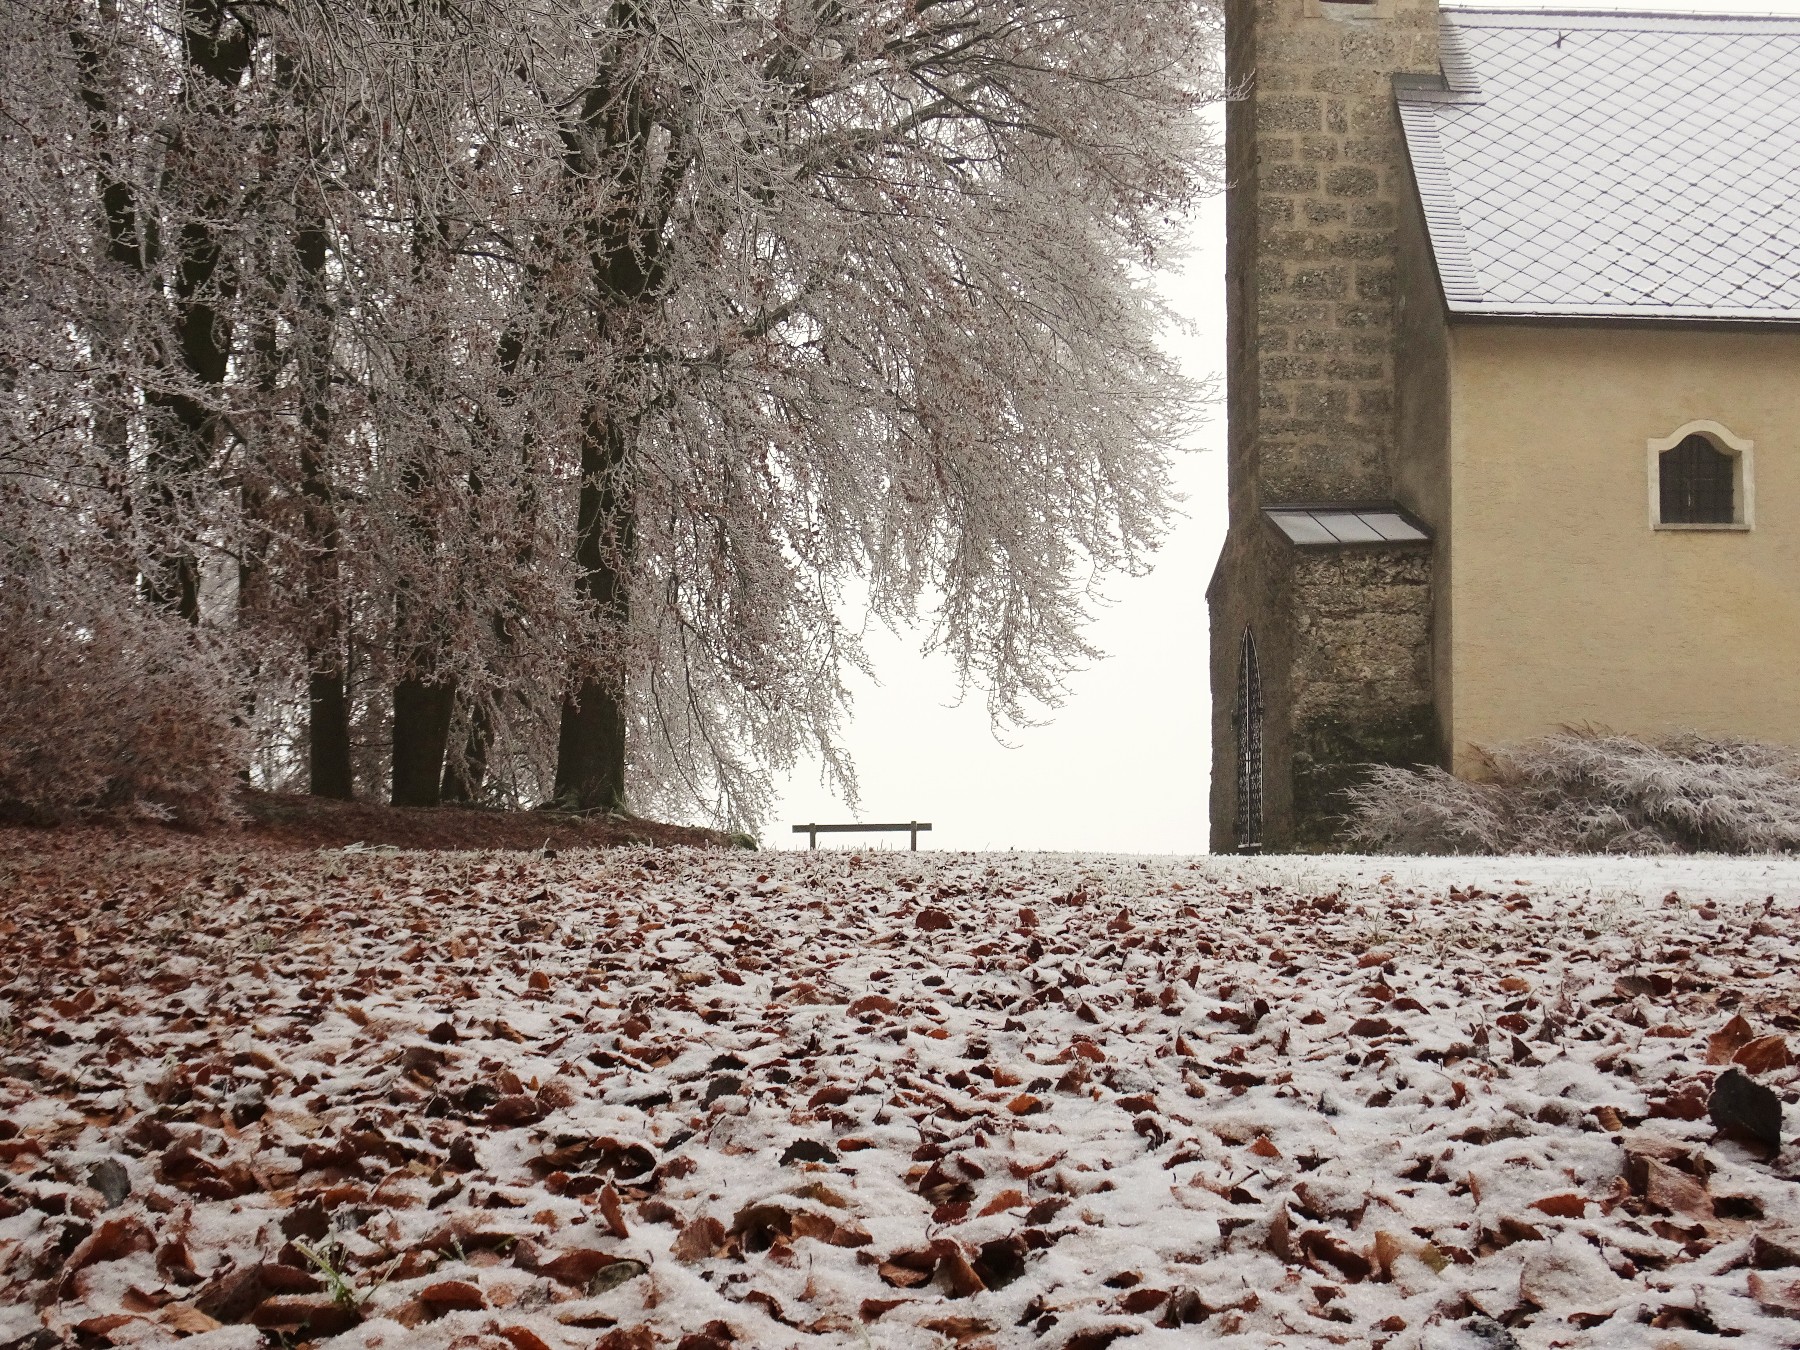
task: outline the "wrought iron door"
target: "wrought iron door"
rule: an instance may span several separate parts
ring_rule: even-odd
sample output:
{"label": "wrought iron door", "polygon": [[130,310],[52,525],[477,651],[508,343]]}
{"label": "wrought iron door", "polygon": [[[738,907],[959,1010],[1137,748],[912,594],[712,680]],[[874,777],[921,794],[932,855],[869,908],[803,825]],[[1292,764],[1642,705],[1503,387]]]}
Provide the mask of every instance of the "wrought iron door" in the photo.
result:
{"label": "wrought iron door", "polygon": [[1259,670],[1254,639],[1247,628],[1241,642],[1234,718],[1237,745],[1236,844],[1241,851],[1260,848],[1262,827],[1263,749],[1263,710]]}

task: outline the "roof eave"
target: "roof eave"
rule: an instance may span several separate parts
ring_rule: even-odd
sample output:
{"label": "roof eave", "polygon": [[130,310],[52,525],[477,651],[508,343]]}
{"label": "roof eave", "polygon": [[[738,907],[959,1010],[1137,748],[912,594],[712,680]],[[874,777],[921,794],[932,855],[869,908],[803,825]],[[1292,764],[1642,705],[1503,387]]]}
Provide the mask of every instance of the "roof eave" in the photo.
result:
{"label": "roof eave", "polygon": [[1586,324],[1598,323],[1628,326],[1665,326],[1673,324],[1703,327],[1761,328],[1800,328],[1800,312],[1781,311],[1772,313],[1740,311],[1664,309],[1649,312],[1643,309],[1569,306],[1561,307],[1522,305],[1450,303],[1445,307],[1450,321]]}

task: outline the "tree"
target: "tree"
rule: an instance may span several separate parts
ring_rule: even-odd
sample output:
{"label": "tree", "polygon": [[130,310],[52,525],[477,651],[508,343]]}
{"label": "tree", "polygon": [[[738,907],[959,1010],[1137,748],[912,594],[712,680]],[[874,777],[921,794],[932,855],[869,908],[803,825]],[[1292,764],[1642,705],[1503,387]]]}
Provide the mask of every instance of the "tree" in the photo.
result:
{"label": "tree", "polygon": [[66,546],[114,553],[151,596],[218,625],[206,558],[236,559],[236,628],[265,744],[298,716],[313,790],[339,795],[390,776],[396,800],[552,798],[586,810],[634,806],[751,822],[765,803],[768,771],[812,748],[849,783],[836,743],[845,669],[863,658],[840,613],[854,592],[878,621],[928,626],[1002,721],[1054,700],[1083,643],[1088,593],[1108,571],[1144,564],[1167,517],[1166,463],[1195,397],[1159,350],[1153,281],[1195,196],[1217,185],[1218,157],[1199,108],[1217,95],[1219,15],[1198,0],[903,0],[724,3],[677,0],[418,7],[398,0],[301,0],[279,9],[217,0],[44,0],[7,14],[5,180],[37,213],[32,241],[1,256],[0,299],[31,301],[7,329],[9,370],[60,413],[58,482],[72,508],[20,507]]}

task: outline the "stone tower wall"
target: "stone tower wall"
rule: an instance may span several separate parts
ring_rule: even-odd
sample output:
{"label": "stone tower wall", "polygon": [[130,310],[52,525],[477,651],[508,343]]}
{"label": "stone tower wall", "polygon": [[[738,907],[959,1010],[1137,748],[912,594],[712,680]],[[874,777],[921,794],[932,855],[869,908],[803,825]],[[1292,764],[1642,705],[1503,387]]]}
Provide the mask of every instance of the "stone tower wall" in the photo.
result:
{"label": "stone tower wall", "polygon": [[1438,73],[1437,0],[1380,0],[1359,4],[1303,0],[1227,0],[1227,72],[1241,94],[1227,109],[1228,387],[1231,526],[1211,587],[1213,720],[1212,835],[1215,850],[1233,847],[1237,814],[1235,701],[1239,644],[1249,629],[1261,655],[1264,711],[1263,844],[1272,849],[1329,847],[1344,805],[1338,795],[1365,762],[1416,762],[1436,758],[1431,696],[1432,556],[1430,548],[1296,550],[1259,515],[1269,505],[1394,500],[1397,229],[1412,190],[1392,89],[1392,75]]}
{"label": "stone tower wall", "polygon": [[1393,439],[1396,231],[1411,185],[1391,84],[1392,74],[1439,72],[1437,0],[1381,0],[1363,5],[1310,0],[1229,0],[1227,14],[1228,77],[1244,96],[1227,107],[1227,151],[1232,194],[1227,206],[1231,442],[1247,509],[1275,502],[1378,500],[1390,497],[1388,458]]}

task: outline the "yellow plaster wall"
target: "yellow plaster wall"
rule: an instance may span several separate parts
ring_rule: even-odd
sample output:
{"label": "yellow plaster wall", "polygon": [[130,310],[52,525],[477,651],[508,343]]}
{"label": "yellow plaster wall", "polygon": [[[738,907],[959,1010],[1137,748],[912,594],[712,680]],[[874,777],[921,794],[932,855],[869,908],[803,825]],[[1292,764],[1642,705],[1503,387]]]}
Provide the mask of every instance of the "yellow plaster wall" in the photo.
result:
{"label": "yellow plaster wall", "polygon": [[[1582,722],[1646,736],[1689,728],[1800,744],[1800,332],[1466,324],[1451,326],[1451,615],[1452,770],[1475,769],[1470,746],[1511,742]],[[1755,528],[1747,532],[1653,532],[1649,522],[1646,442],[1695,419],[1709,419],[1754,442]]]}

